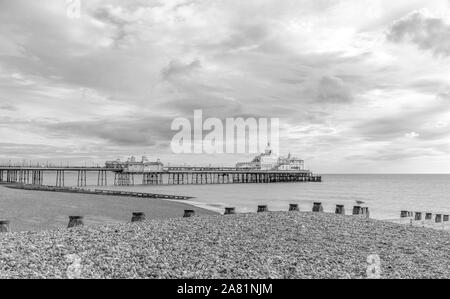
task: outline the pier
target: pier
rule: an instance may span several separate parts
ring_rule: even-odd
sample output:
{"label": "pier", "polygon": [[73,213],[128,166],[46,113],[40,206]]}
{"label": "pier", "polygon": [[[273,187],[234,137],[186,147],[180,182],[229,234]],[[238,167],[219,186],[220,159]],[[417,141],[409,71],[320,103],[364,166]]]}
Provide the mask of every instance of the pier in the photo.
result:
{"label": "pier", "polygon": [[[322,178],[307,170],[294,170],[290,171],[274,170],[249,170],[230,167],[166,167],[157,171],[128,171],[121,168],[93,167],[31,167],[9,166],[0,166],[0,183],[15,183],[35,185],[44,185],[44,177],[47,175],[55,175],[55,187],[66,187],[66,173],[75,173],[77,179],[76,184],[77,187],[86,187],[88,184],[87,179],[87,173],[93,173],[97,174],[97,180],[88,185],[106,186],[111,183],[115,186],[132,186],[136,184],[149,185],[196,185],[213,184],[280,183],[321,182]],[[114,178],[113,182],[108,182],[108,173]]]}
{"label": "pier", "polygon": [[56,176],[54,187],[64,187],[66,183],[65,177],[67,173],[75,173],[77,176],[77,187],[83,187],[87,186],[87,172],[93,172],[98,174],[97,186],[107,186],[107,173],[117,171],[116,169],[101,167],[56,167],[10,166],[0,166],[0,183],[16,183],[30,185],[37,185],[41,186],[44,185],[44,178],[46,174],[53,174]]}

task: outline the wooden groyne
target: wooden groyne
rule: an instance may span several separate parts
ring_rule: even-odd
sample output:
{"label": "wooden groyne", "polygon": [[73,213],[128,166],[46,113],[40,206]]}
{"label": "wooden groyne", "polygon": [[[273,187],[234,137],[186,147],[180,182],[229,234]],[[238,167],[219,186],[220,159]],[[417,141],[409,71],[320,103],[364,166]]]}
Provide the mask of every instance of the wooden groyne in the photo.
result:
{"label": "wooden groyne", "polygon": [[93,195],[121,196],[129,197],[148,198],[164,199],[183,200],[187,200],[193,197],[162,194],[139,192],[118,191],[110,190],[101,190],[97,189],[93,190],[71,187],[70,188],[49,186],[23,185],[7,185],[6,187],[13,189],[17,189],[37,191],[57,192],[68,193],[88,194]]}
{"label": "wooden groyne", "polygon": [[387,220],[396,223],[401,224],[418,227],[424,227],[438,229],[450,230],[450,213],[445,213],[439,212],[441,213],[425,212],[419,212],[407,211],[405,210],[400,212],[400,218]]}
{"label": "wooden groyne", "polygon": [[[66,192],[70,192],[66,190],[70,190],[72,192],[81,193],[96,194],[100,195],[105,194],[109,195],[132,196],[145,197],[143,193],[126,192],[105,190],[98,190],[92,191],[74,188],[65,188],[66,191],[63,191],[59,188],[44,186],[38,189],[34,188],[27,188],[31,186],[17,186],[6,186],[10,188],[45,191]],[[369,219],[369,207],[354,206],[352,216]],[[69,216],[69,222],[67,228],[72,228],[84,226],[84,216],[79,215],[77,216]],[[133,212],[132,215],[131,222],[141,222],[147,220],[144,212]],[[0,220],[0,233],[5,233],[10,232],[10,220]],[[321,213],[325,212],[321,202],[315,202],[313,205],[312,212]],[[196,216],[196,212],[195,209],[184,210],[183,218],[190,218]],[[259,213],[266,213],[270,212],[268,205],[258,205],[256,212]],[[232,215],[236,214],[236,207],[226,207],[223,215]],[[297,204],[289,204],[288,212],[301,212]],[[337,205],[336,208],[335,214],[345,215],[344,205]],[[188,197],[173,196],[167,195],[161,195],[165,198],[172,197],[175,199],[188,199]],[[157,195],[156,193],[151,195]]]}
{"label": "wooden groyne", "polygon": [[[384,220],[382,221],[400,224],[410,224],[415,226],[426,227],[441,230],[441,229],[446,230],[450,229],[449,222],[449,215],[445,214],[437,214],[435,219],[427,221],[428,225],[425,225],[425,220],[414,220],[420,218],[421,212],[412,213],[410,212],[406,213],[402,212],[402,221]],[[353,211],[349,214],[345,214],[345,206],[337,204],[333,214],[344,216],[347,215],[361,220],[370,219],[369,207],[354,206]],[[132,196],[144,197],[143,193],[111,191],[105,193],[106,190],[97,190],[89,192],[89,194],[104,194],[126,196],[125,194]],[[68,228],[78,227],[84,225],[84,216],[69,216],[69,221]],[[133,212],[132,215],[131,222],[139,222],[147,220],[144,212]],[[0,233],[5,233],[10,232],[10,221],[0,219]],[[322,214],[326,213],[324,210],[321,202],[314,202],[312,208],[312,212],[315,214]],[[270,213],[269,205],[258,205],[255,212],[260,213]],[[196,212],[194,208],[188,210],[184,210],[184,214],[179,213],[185,218],[188,218],[196,216]],[[223,215],[231,215],[238,214],[235,207],[226,207]],[[290,213],[301,212],[299,208],[298,204],[289,204],[288,209],[287,209]],[[174,196],[180,199],[180,198],[187,199],[187,197]],[[162,195],[164,198],[171,197],[170,195]],[[433,226],[432,223],[440,224],[440,226]],[[50,191],[45,188],[41,188],[42,191]],[[18,186],[10,186],[10,188],[18,188]],[[58,190],[54,188],[50,188],[48,189]],[[84,192],[89,190],[80,190]],[[328,213],[333,213],[333,211],[329,211]],[[151,194],[157,196],[157,194]]]}

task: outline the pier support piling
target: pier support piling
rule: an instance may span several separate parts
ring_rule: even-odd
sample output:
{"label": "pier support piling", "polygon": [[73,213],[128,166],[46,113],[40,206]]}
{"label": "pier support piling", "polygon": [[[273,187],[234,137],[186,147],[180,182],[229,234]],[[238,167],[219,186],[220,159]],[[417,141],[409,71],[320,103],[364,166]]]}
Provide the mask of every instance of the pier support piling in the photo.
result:
{"label": "pier support piling", "polygon": [[85,187],[87,184],[86,179],[87,175],[87,171],[85,170],[79,170],[78,173],[77,182],[77,186],[80,187]]}
{"label": "pier support piling", "polygon": [[39,186],[43,185],[43,171],[37,170],[33,170],[32,173],[32,184],[35,185],[39,185]]}
{"label": "pier support piling", "polygon": [[101,170],[100,171],[99,169],[98,174],[97,186],[107,186],[107,171]]}
{"label": "pier support piling", "polygon": [[117,186],[134,186],[134,174],[132,173],[121,173],[121,172],[115,174],[115,180],[114,185]]}
{"label": "pier support piling", "polygon": [[64,170],[57,170],[56,173],[56,187],[64,187],[65,183],[65,174]]}

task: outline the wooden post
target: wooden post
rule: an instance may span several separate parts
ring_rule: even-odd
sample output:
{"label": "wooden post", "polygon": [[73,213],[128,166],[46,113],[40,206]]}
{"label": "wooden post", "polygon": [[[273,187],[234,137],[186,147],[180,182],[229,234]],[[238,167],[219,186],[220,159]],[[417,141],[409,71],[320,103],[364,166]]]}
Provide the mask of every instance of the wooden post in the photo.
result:
{"label": "wooden post", "polygon": [[298,204],[290,204],[289,207],[289,211],[299,211],[299,207]]}
{"label": "wooden post", "polygon": [[100,186],[107,186],[107,172],[104,170],[99,170],[98,172],[98,176],[97,185]]}
{"label": "wooden post", "polygon": [[258,207],[257,212],[259,213],[264,212],[268,212],[268,206],[266,205],[258,205]]}
{"label": "wooden post", "polygon": [[345,215],[345,209],[344,205],[336,205],[336,209],[335,212],[336,214]]}
{"label": "wooden post", "polygon": [[10,221],[6,220],[0,220],[0,233],[5,233],[10,232]]}
{"label": "wooden post", "polygon": [[133,214],[132,212],[132,217],[131,222],[138,222],[145,221],[146,217],[145,218],[145,213],[141,212],[134,212]]}
{"label": "wooden post", "polygon": [[82,216],[69,216],[69,221],[68,228],[71,228],[79,226],[83,226],[84,224],[83,219],[85,218]]}
{"label": "wooden post", "polygon": [[369,208],[367,207],[362,207],[361,210],[361,214],[367,218],[371,217],[370,216]]}
{"label": "wooden post", "polygon": [[359,215],[362,214],[362,208],[359,206],[354,206],[353,209],[353,213],[351,214],[355,215]]}
{"label": "wooden post", "polygon": [[422,213],[420,212],[415,212],[415,220],[417,221],[421,221],[422,219]]}
{"label": "wooden post", "polygon": [[185,210],[184,213],[183,217],[186,218],[192,217],[195,216],[195,211],[193,210]]}
{"label": "wooden post", "polygon": [[313,207],[312,211],[315,212],[323,212],[323,207],[321,202],[315,202],[314,204],[313,202]]}
{"label": "wooden post", "polygon": [[226,207],[225,210],[224,215],[228,215],[235,214],[235,208],[233,207]]}

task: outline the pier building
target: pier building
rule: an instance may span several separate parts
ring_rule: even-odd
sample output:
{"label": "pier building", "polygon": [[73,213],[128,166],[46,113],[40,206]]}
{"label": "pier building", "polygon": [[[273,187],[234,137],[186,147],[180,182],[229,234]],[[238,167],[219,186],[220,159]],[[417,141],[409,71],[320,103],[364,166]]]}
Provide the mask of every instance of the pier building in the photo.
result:
{"label": "pier building", "polygon": [[259,170],[263,170],[270,171],[274,170],[285,171],[291,171],[295,170],[300,171],[304,170],[304,161],[298,158],[294,157],[290,154],[286,157],[280,157],[275,154],[272,150],[269,143],[265,151],[265,152],[258,155],[250,162],[240,162],[236,163],[236,169]]}

